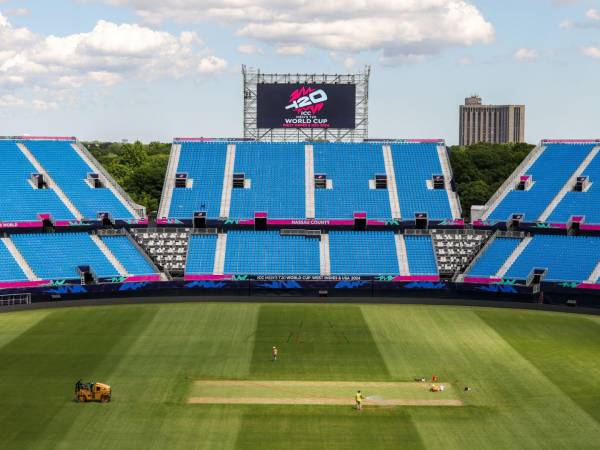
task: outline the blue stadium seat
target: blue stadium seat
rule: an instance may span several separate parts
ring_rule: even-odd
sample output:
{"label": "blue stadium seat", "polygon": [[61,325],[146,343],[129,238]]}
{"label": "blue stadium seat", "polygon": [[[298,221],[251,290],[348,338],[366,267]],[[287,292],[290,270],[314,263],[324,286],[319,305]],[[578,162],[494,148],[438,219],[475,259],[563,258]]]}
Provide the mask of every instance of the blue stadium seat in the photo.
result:
{"label": "blue stadium seat", "polygon": [[386,174],[382,146],[374,144],[354,143],[314,143],[314,174],[326,174],[328,179],[332,180],[333,189],[315,189],[315,210],[316,218],[330,219],[337,218],[352,218],[354,212],[366,212],[369,218],[388,219],[392,216],[390,206],[388,189],[369,189],[369,180],[374,179],[376,174]]}
{"label": "blue stadium seat", "polygon": [[499,221],[506,221],[512,213],[525,213],[525,221],[532,222],[536,221],[552,200],[572,175],[594,146],[590,144],[548,144],[544,151],[527,172],[526,175],[532,175],[534,184],[528,191],[511,190],[489,215],[487,219]]}
{"label": "blue stadium seat", "polygon": [[64,193],[86,219],[96,219],[99,212],[109,212],[113,219],[132,219],[133,216],[109,188],[92,188],[86,181],[88,174],[94,171],[75,151],[70,145],[75,141],[55,141],[34,140],[23,142]]}
{"label": "blue stadium seat", "polygon": [[214,262],[217,239],[217,235],[192,234],[189,239],[186,266],[185,272],[188,274],[212,274],[214,269]]}
{"label": "blue stadium seat", "polygon": [[4,243],[5,242],[0,242],[0,281],[26,281],[27,277],[19,265],[8,250]]}
{"label": "blue stadium seat", "polygon": [[571,216],[584,216],[587,223],[600,224],[600,153],[598,153],[582,174],[582,176],[588,176],[591,183],[591,185],[587,192],[578,192],[570,191],[557,206],[548,219],[549,222],[560,222],[567,223]]}
{"label": "blue stadium seat", "polygon": [[89,265],[98,277],[114,277],[119,276],[118,272],[87,233],[51,233],[47,234],[15,234],[10,237],[35,274],[42,279],[75,279],[79,277],[76,267]]}
{"label": "blue stadium seat", "polygon": [[320,273],[320,259],[319,240],[315,238],[309,238],[302,236],[281,236],[277,231],[265,231],[261,232],[232,230],[228,231],[224,272],[228,274],[298,274],[307,275]]}
{"label": "blue stadium seat", "polygon": [[227,142],[182,142],[179,163],[176,171],[188,173],[188,177],[193,180],[192,188],[174,188],[169,211],[169,217],[191,219],[194,213],[200,211],[206,211],[208,217],[215,218],[219,217],[227,150]]}
{"label": "blue stadium seat", "polygon": [[508,238],[498,237],[493,240],[482,255],[480,255],[476,262],[466,275],[469,277],[476,277],[489,278],[494,277],[507,259],[514,251],[521,241],[519,238]]}
{"label": "blue stadium seat", "polygon": [[527,246],[509,269],[505,276],[507,278],[526,279],[533,268],[547,268],[548,272],[545,278],[546,281],[584,281],[589,277],[600,260],[600,237],[552,235],[536,235]]}
{"label": "blue stadium seat", "polygon": [[133,275],[146,275],[155,274],[156,272],[146,258],[141,254],[139,250],[127,236],[102,236],[101,239],[115,257],[124,267],[128,274]]}
{"label": "blue stadium seat", "polygon": [[50,213],[55,220],[71,220],[75,218],[52,189],[34,189],[28,182],[32,173],[37,172],[17,146],[17,141],[0,139],[0,157],[2,161],[0,165],[0,221],[23,221],[38,220],[38,213]]}
{"label": "blue stadium seat", "polygon": [[433,175],[442,175],[442,169],[437,149],[437,143],[397,143],[391,145],[394,169],[402,218],[409,220],[413,219],[416,212],[427,212],[429,219],[443,220],[452,218],[450,203],[447,191],[443,189],[437,190],[427,188],[427,180],[431,180]]}
{"label": "blue stadium seat", "polygon": [[329,235],[330,255],[331,274],[355,275],[399,275],[399,271],[397,254],[394,233],[389,231],[331,231]]}
{"label": "blue stadium seat", "polygon": [[439,274],[435,253],[431,236],[405,235],[404,237],[408,261],[410,275],[435,275]]}
{"label": "blue stadium seat", "polygon": [[305,145],[294,143],[275,143],[249,142],[247,143],[237,143],[234,169],[234,173],[244,173],[246,178],[251,180],[251,187],[247,189],[232,189],[231,200],[230,218],[252,218],[257,211],[266,211],[270,218],[305,218]]}

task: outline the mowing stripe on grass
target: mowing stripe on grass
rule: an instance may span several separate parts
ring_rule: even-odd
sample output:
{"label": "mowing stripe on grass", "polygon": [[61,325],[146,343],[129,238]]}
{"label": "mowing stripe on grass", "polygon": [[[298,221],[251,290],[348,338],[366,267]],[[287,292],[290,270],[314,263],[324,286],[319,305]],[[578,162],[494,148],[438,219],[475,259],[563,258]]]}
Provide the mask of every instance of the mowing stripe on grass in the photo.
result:
{"label": "mowing stripe on grass", "polygon": [[[110,375],[115,392],[113,400],[104,411],[94,408],[86,408],[75,421],[65,440],[70,443],[68,448],[79,449],[129,448],[158,449],[183,448],[233,448],[244,411],[218,406],[192,407],[184,403],[191,381],[196,377],[222,377],[227,376],[246,377],[249,372],[258,307],[251,304],[179,304],[175,305],[152,305],[157,311],[149,324],[127,347],[126,351]],[[101,440],[89,442],[80,430],[101,417],[103,426],[112,431]]]}
{"label": "mowing stripe on grass", "polygon": [[[251,378],[257,379],[320,380],[390,380],[389,374],[379,350],[363,317],[360,307],[352,305],[293,305],[262,305],[260,309],[251,366]],[[271,346],[279,347],[279,360],[275,362],[271,361]]]}
{"label": "mowing stripe on grass", "polygon": [[135,336],[148,324],[154,314],[150,308],[139,311],[120,309],[116,316],[112,309],[73,308],[53,311],[29,329],[0,349],[0,397],[1,401],[0,416],[3,432],[2,441],[6,448],[52,448],[62,442],[78,414],[80,405],[74,403],[73,385],[78,378],[111,382],[106,378],[123,354],[112,354],[122,341],[127,341],[128,337]]}
{"label": "mowing stripe on grass", "polygon": [[[423,410],[410,407],[410,413],[423,441],[428,447],[449,449],[480,448],[584,448],[591,442],[596,442],[598,435],[596,424],[526,358],[522,357],[498,332],[479,317],[479,310],[456,307],[410,306],[397,308],[385,306],[363,306],[363,312],[392,374],[401,379],[409,379],[414,376],[435,374],[460,386],[467,385],[473,389],[469,392],[460,392],[460,398],[473,407]],[[521,313],[517,311],[484,310],[492,316],[507,314],[507,320]],[[528,335],[529,340],[549,336],[539,330],[535,330]],[[529,319],[533,321],[539,313],[533,312]]]}
{"label": "mowing stripe on grass", "polygon": [[237,440],[236,449],[241,450],[330,450],[334,449],[357,450],[377,449],[382,450],[414,449],[419,450],[424,447],[410,417],[404,408],[381,408],[358,411],[349,406],[264,406],[247,408]]}
{"label": "mowing stripe on grass", "polygon": [[564,314],[547,313],[534,315],[526,311],[516,314],[491,314],[481,311],[477,314],[503,338],[517,352],[532,364],[559,389],[600,424],[600,389],[589,390],[588,384],[590,380],[600,380],[600,323],[592,320],[585,320],[581,317]]}

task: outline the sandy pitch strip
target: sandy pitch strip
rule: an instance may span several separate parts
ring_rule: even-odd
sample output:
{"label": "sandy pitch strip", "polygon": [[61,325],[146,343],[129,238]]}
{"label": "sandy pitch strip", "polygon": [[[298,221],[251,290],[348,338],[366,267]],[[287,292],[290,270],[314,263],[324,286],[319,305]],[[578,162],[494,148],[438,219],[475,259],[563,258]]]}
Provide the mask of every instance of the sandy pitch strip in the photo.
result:
{"label": "sandy pitch strip", "polygon": [[[193,383],[199,386],[220,388],[235,387],[258,387],[268,389],[271,393],[279,388],[346,387],[352,392],[358,384],[364,389],[382,388],[419,387],[427,389],[428,384],[417,382],[348,382],[326,381],[285,381],[237,380],[198,380]],[[259,397],[255,396],[245,396],[231,397],[213,396],[191,397],[187,400],[189,404],[223,404],[246,405],[329,405],[350,406],[355,404],[353,397],[336,397],[316,396],[308,394],[304,396],[278,397],[272,395]],[[387,399],[367,399],[363,401],[363,405],[382,406],[464,406],[463,401],[456,399],[397,399],[393,398]],[[449,387],[448,383],[444,384]]]}

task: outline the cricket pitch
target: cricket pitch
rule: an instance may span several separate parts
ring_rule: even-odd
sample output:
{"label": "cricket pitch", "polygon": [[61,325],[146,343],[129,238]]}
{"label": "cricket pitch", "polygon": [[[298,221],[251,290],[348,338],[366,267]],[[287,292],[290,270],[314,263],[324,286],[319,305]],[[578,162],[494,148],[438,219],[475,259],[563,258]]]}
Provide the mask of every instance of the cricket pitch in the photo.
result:
{"label": "cricket pitch", "polygon": [[412,382],[361,382],[305,381],[218,380],[197,380],[193,384],[188,404],[213,404],[310,405],[339,405],[343,406],[354,405],[354,395],[359,388],[364,396],[363,406],[464,406],[463,402],[457,397],[455,389],[449,383],[443,383],[446,388],[444,392],[430,392],[430,383]]}

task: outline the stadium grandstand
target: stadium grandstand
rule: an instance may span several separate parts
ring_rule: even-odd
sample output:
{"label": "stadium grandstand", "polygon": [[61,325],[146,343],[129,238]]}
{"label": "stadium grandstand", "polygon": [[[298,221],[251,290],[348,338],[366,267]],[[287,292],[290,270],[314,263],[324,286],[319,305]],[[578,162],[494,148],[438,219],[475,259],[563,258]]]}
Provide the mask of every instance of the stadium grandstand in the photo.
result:
{"label": "stadium grandstand", "polygon": [[242,139],[206,139],[178,138],[173,141],[158,216],[149,220],[144,209],[135,204],[76,138],[17,137],[0,139],[4,193],[0,199],[0,287],[3,293],[26,293],[43,298],[73,295],[88,296],[180,289],[189,292],[270,289],[274,292],[336,295],[398,295],[419,290],[446,295],[487,295],[500,292],[534,300],[541,291],[563,298],[600,292],[600,221],[596,211],[600,192],[595,185],[599,166],[600,141],[542,141],[509,178],[470,224],[463,221],[446,147],[442,140],[367,140],[360,142],[265,142]]}

